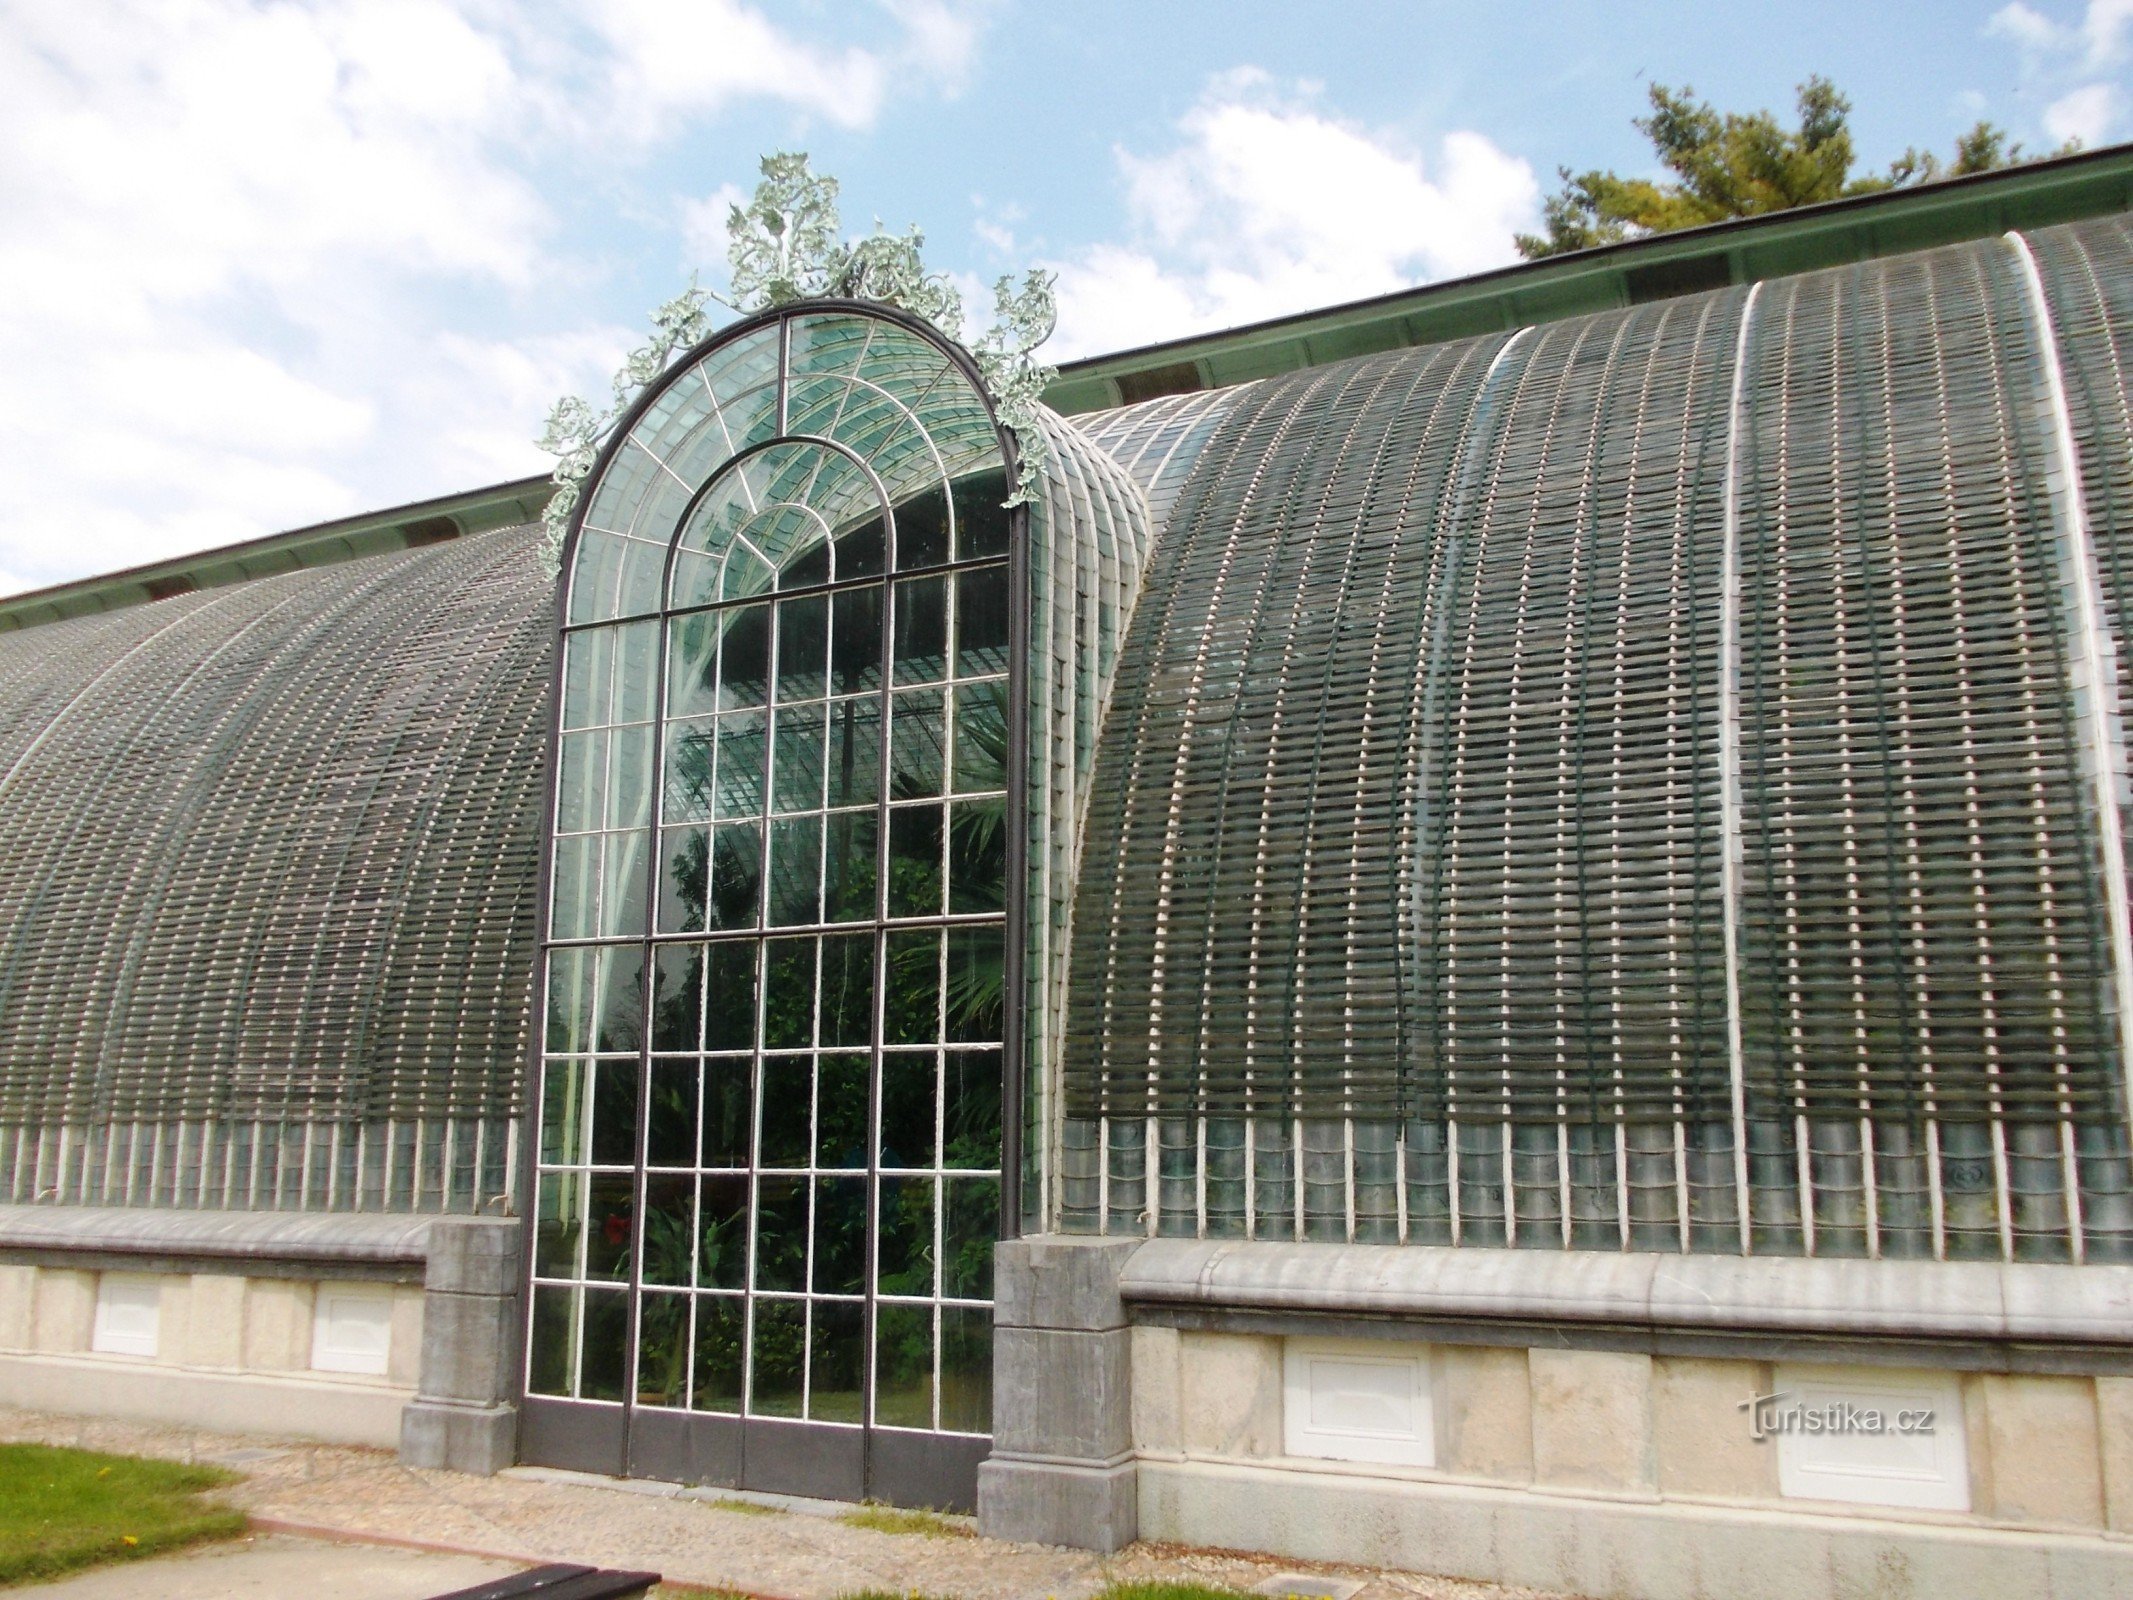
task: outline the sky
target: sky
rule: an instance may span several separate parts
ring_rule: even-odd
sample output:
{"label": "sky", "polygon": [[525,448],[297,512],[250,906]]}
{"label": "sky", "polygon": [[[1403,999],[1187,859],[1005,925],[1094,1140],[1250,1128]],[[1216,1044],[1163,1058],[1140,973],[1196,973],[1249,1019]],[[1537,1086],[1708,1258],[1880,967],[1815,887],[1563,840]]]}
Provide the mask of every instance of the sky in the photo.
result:
{"label": "sky", "polygon": [[752,188],[761,154],[794,148],[841,181],[846,229],[923,227],[929,260],[981,304],[994,277],[1038,265],[1057,274],[1062,320],[1047,354],[1061,361],[1457,276],[1509,262],[1562,165],[1652,171],[1649,149],[1631,125],[1652,82],[1690,86],[1721,109],[1790,108],[1796,84],[1821,72],[1850,96],[1862,163],[1879,167],[1912,145],[1948,153],[1958,132],[1987,117],[2033,148],[2133,139],[2133,0],[1609,0],[1358,0],[1341,5],[1073,0],[0,0],[0,595],[546,470],[533,441],[557,396],[600,396],[652,309],[690,281],[723,286],[726,208]]}

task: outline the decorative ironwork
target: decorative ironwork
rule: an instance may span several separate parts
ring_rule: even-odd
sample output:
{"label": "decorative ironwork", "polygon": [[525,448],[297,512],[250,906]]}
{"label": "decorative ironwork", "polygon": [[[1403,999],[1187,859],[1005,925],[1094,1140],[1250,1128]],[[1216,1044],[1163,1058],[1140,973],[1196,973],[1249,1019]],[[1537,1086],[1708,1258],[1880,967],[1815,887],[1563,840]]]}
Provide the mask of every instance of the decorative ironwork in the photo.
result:
{"label": "decorative ironwork", "polygon": [[[732,206],[728,219],[731,308],[745,315],[809,299],[848,299],[893,306],[925,321],[953,343],[963,341],[965,313],[960,293],[948,277],[927,270],[922,257],[924,234],[914,225],[901,235],[881,229],[849,243],[841,238],[837,179],[811,171],[806,153],[779,152],[761,159],[761,180],[749,202]],[[558,459],[554,491],[544,511],[547,571],[556,576],[572,513],[602,444],[644,389],[668,367],[675,355],[709,337],[711,294],[692,281],[689,289],[653,312],[653,337],[628,356],[613,383],[612,403],[604,410],[574,396],[556,402],[538,444]],[[969,348],[999,418],[1017,437],[1018,471],[1004,504],[1023,505],[1036,493],[1048,446],[1040,420],[1042,392],[1057,373],[1034,354],[1056,328],[1055,275],[1032,269],[1019,282],[1004,276],[994,286],[994,320]]]}

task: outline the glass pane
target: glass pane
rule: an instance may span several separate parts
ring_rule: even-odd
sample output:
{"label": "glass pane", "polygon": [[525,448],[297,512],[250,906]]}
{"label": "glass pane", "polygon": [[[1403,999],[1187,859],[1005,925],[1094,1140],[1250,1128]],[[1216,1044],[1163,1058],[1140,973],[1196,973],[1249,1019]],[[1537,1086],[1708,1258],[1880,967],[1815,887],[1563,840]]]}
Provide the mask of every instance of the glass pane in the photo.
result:
{"label": "glass pane", "polygon": [[942,692],[935,689],[902,692],[894,697],[891,744],[890,798],[897,801],[936,797],[943,792],[946,740]]}
{"label": "glass pane", "polygon": [[891,917],[940,914],[942,907],[942,807],[929,805],[897,807],[890,812],[889,876],[887,885],[886,914]]}
{"label": "glass pane", "polygon": [[547,1049],[556,1052],[589,1052],[593,1047],[594,979],[596,952],[588,949],[556,950],[549,955],[548,1007],[546,1037]]}
{"label": "glass pane", "polygon": [[874,920],[877,914],[878,813],[871,810],[833,813],[825,821],[825,844],[823,921],[844,923]]}
{"label": "glass pane", "polygon": [[808,1239],[808,1180],[802,1177],[766,1177],[758,1180],[754,1281],[756,1289],[799,1291],[804,1287],[805,1262]]}
{"label": "glass pane", "polygon": [[[788,590],[804,588],[824,584],[830,579],[830,546],[826,539],[820,539],[786,559],[779,575],[779,587]],[[809,530],[819,533],[819,529]]]}
{"label": "glass pane", "polygon": [[880,1193],[877,1286],[880,1294],[913,1297],[931,1296],[934,1292],[934,1180],[925,1178],[884,1178],[878,1179]]}
{"label": "glass pane", "polygon": [[840,592],[833,597],[831,647],[832,693],[848,694],[879,688],[881,676],[883,590],[876,584]]}
{"label": "glass pane", "polygon": [[864,1308],[862,1304],[817,1302],[811,1306],[809,1417],[821,1421],[858,1424],[863,1421],[863,1362]]}
{"label": "glass pane", "polygon": [[718,641],[724,618],[720,613],[697,613],[672,619],[670,626],[667,698],[668,716],[686,717],[714,710],[717,704]]}
{"label": "glass pane", "polygon": [[944,1306],[941,1311],[940,1427],[947,1431],[987,1433],[991,1425],[992,1319],[988,1309]]}
{"label": "glass pane", "polygon": [[594,1165],[631,1166],[636,1160],[637,1102],[637,1063],[633,1060],[601,1060],[594,1065],[591,1149]]}
{"label": "glass pane", "polygon": [[859,1294],[865,1292],[866,1248],[866,1179],[862,1177],[818,1178],[815,1183],[815,1238],[811,1287],[816,1293]]}
{"label": "glass pane", "polygon": [[821,1056],[818,1068],[815,1166],[828,1169],[865,1167],[869,1095],[869,1056],[855,1053],[834,1053]]}
{"label": "glass pane", "polygon": [[775,717],[776,740],[773,762],[773,810],[780,812],[809,811],[823,807],[825,712],[820,706],[781,707]]}
{"label": "glass pane", "polygon": [[881,1426],[921,1429],[932,1428],[933,1307],[881,1304],[876,1311],[875,1397],[875,1423]]}
{"label": "glass pane", "polygon": [[1007,554],[1011,513],[1005,504],[1008,488],[1004,468],[960,477],[952,486],[956,525],[956,559],[962,560]]}
{"label": "glass pane", "polygon": [[651,1066],[649,1123],[647,1131],[647,1163],[653,1167],[686,1168],[695,1166],[698,1146],[698,1110],[700,1066],[696,1059],[654,1059]]}
{"label": "glass pane", "polygon": [[540,1161],[546,1165],[571,1166],[586,1162],[585,1128],[589,1087],[589,1064],[582,1061],[552,1060],[545,1063],[542,1096]]}
{"label": "glass pane", "polygon": [[721,629],[719,708],[733,711],[767,704],[770,648],[770,606],[758,603],[715,614]]}
{"label": "glass pane", "polygon": [[941,1037],[939,1011],[942,934],[931,931],[891,933],[887,939],[888,992],[884,1002],[884,1044],[933,1043]]}
{"label": "glass pane", "polygon": [[1001,1039],[1004,968],[1004,929],[993,926],[951,929],[948,935],[947,970],[944,997],[948,1039],[960,1042],[993,1042]]}
{"label": "glass pane", "polygon": [[749,1209],[747,1177],[736,1175],[703,1178],[700,1185],[698,1281],[700,1286],[735,1289],[746,1286]]}
{"label": "glass pane", "polygon": [[555,842],[555,863],[551,918],[552,937],[559,939],[587,938],[593,935],[596,924],[602,845],[599,835],[558,838]]}
{"label": "glass pane", "polygon": [[825,1046],[865,1046],[871,1041],[873,1029],[873,934],[826,937],[821,943],[821,992],[818,1042]]}
{"label": "glass pane", "polygon": [[755,984],[756,948],[752,942],[723,942],[710,945],[707,955],[705,1048],[715,1051],[751,1048],[755,1040],[757,1019]]}
{"label": "glass pane", "polygon": [[777,819],[770,824],[771,853],[766,923],[782,926],[815,924],[820,920],[821,858],[822,828],[819,815]]}
{"label": "glass pane", "polygon": [[766,989],[763,1034],[764,1047],[771,1049],[804,1048],[814,1042],[816,939],[801,938],[769,941],[766,945]]}
{"label": "glass pane", "polygon": [[701,1048],[703,992],[703,950],[694,945],[667,945],[656,948],[655,959],[654,1029],[652,1047],[654,1052],[694,1052]]}
{"label": "glass pane", "polygon": [[598,726],[609,723],[610,691],[616,631],[610,628],[598,628],[566,636],[564,643],[565,664],[563,679],[562,725],[565,729]]}
{"label": "glass pane", "polygon": [[709,873],[709,830],[701,827],[671,828],[663,830],[657,931],[664,933],[702,931],[704,927]]}
{"label": "glass pane", "polygon": [[758,1300],[754,1304],[752,1387],[749,1409],[752,1414],[780,1417],[801,1416],[805,1342],[805,1305],[799,1301]]}
{"label": "glass pane", "polygon": [[992,1170],[999,1166],[1001,1143],[1001,1053],[996,1050],[963,1050],[946,1052],[944,1064],[943,1165],[950,1168]]}
{"label": "glass pane", "polygon": [[629,1174],[595,1174],[588,1183],[588,1216],[585,1228],[585,1274],[588,1279],[622,1281],[629,1277],[629,1261],[632,1244],[632,1213],[635,1181]]}
{"label": "glass pane", "polygon": [[765,715],[759,711],[725,715],[718,720],[718,768],[714,815],[727,818],[760,816],[764,810],[767,740]]}
{"label": "glass pane", "polygon": [[712,929],[740,929],[756,927],[761,909],[761,824],[753,822],[719,825],[713,832],[705,924]]}
{"label": "glass pane", "polygon": [[711,1057],[704,1064],[700,1165],[705,1168],[747,1168],[750,1160],[752,1085],[755,1064],[748,1057]]}
{"label": "glass pane", "polygon": [[960,573],[956,577],[956,677],[969,677],[1005,673],[1008,665],[1008,629],[1007,570],[1003,565]]}
{"label": "glass pane", "polygon": [[611,828],[640,828],[650,821],[652,787],[651,782],[655,730],[649,725],[614,730],[610,736],[607,825]]}
{"label": "glass pane", "polygon": [[604,835],[603,887],[597,931],[606,936],[641,936],[646,932],[647,858],[648,836],[642,832]]}
{"label": "glass pane", "polygon": [[869,696],[832,702],[829,708],[826,769],[828,782],[827,801],[829,807],[872,806],[879,797],[881,757],[879,697]]}
{"label": "glass pane", "polygon": [[781,702],[823,698],[827,678],[828,597],[817,595],[778,603],[778,697]]}
{"label": "glass pane", "polygon": [[534,1289],[528,1385],[533,1393],[569,1397],[575,1389],[576,1319],[580,1291],[566,1288],[538,1287]]}
{"label": "glass pane", "polygon": [[745,1302],[737,1296],[699,1296],[696,1305],[695,1350],[691,1406],[698,1410],[733,1414],[740,1411],[745,1323]]}
{"label": "glass pane", "polygon": [[656,620],[628,624],[616,630],[617,652],[612,718],[617,723],[646,723],[655,720],[657,701],[657,676],[661,630]]}
{"label": "glass pane", "polygon": [[695,1178],[685,1176],[655,1175],[646,1179],[642,1279],[645,1283],[686,1287],[692,1286],[693,1258],[697,1242],[695,1219]]}
{"label": "glass pane", "polygon": [[955,735],[954,786],[958,792],[983,792],[1004,790],[1006,783],[1008,731],[1005,679],[958,687],[955,691]]}
{"label": "glass pane", "polygon": [[885,566],[885,532],[883,519],[877,515],[838,537],[836,541],[835,567],[838,580],[882,574]]}
{"label": "glass pane", "polygon": [[936,486],[895,506],[897,566],[903,570],[945,563],[949,558],[948,513],[946,496]]}
{"label": "glass pane", "polygon": [[598,951],[595,1049],[604,1053],[636,1053],[642,1038],[644,959],[641,947],[606,947]]}
{"label": "glass pane", "polygon": [[715,720],[707,718],[692,722],[670,722],[667,732],[665,781],[662,796],[662,821],[668,824],[707,821],[713,813]]}
{"label": "glass pane", "polygon": [[992,1296],[994,1244],[999,1223],[999,1184],[994,1178],[964,1178],[946,1182],[943,1206],[943,1295],[971,1299],[988,1299]]}
{"label": "glass pane", "polygon": [[725,556],[719,597],[728,601],[748,599],[767,594],[773,589],[775,576],[769,564],[747,543],[736,543]]}
{"label": "glass pane", "polygon": [[763,1058],[760,1103],[761,1113],[758,1163],[762,1168],[806,1169],[811,1151],[812,1057],[805,1055],[773,1055]]}
{"label": "glass pane", "polygon": [[580,1358],[580,1398],[620,1402],[624,1397],[629,1311],[629,1296],[621,1291],[585,1291],[583,1335]]}
{"label": "glass pane", "polygon": [[894,613],[894,679],[899,684],[934,683],[946,676],[946,612],[947,578],[930,578],[897,582],[895,586]]}
{"label": "glass pane", "polygon": [[637,1398],[640,1404],[680,1408],[685,1402],[690,1335],[690,1296],[647,1291],[641,1298]]}
{"label": "glass pane", "polygon": [[881,1150],[880,1165],[886,1168],[932,1168],[935,1164],[936,1125],[937,1057],[934,1052],[897,1052],[884,1055],[882,1065]]}
{"label": "glass pane", "polygon": [[604,729],[563,735],[560,742],[556,829],[564,833],[594,830],[602,827],[606,774],[606,754],[609,735]]}
{"label": "glass pane", "polygon": [[1003,796],[958,803],[949,808],[950,909],[957,914],[979,914],[1003,911],[1006,893],[1006,855],[1005,800]]}
{"label": "glass pane", "polygon": [[581,1253],[586,1178],[580,1173],[543,1174],[539,1186],[534,1272],[537,1277],[575,1279],[583,1276]]}

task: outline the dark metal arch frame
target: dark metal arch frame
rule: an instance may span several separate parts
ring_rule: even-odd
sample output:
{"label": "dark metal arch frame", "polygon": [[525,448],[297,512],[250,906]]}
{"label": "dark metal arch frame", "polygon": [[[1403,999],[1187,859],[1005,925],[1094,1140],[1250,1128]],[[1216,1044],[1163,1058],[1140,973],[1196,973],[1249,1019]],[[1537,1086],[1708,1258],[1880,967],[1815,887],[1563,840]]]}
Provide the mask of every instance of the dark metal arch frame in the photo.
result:
{"label": "dark metal arch frame", "polygon": [[[659,621],[663,646],[657,668],[657,726],[665,727],[666,624],[673,613],[669,585],[680,537],[703,498],[736,464],[780,443],[824,446],[855,461],[881,491],[886,533],[885,576],[893,576],[894,509],[877,473],[847,446],[815,435],[786,435],[791,324],[802,317],[846,315],[897,325],[936,349],[964,379],[993,427],[1005,481],[1011,487],[1019,482],[1020,454],[1014,433],[1002,424],[977,364],[967,351],[924,320],[898,308],[852,299],[828,297],[796,301],[749,315],[699,342],[669,364],[616,421],[583,482],[590,491],[627,446],[632,429],[674,384],[716,351],[775,326],[778,330],[777,434],[728,456],[690,495],[667,536],[657,608],[574,623],[570,619],[571,587],[592,495],[582,491],[568,522],[552,604],[556,638],[630,622]],[[1028,922],[1030,505],[1020,500],[1008,507],[1009,660],[1000,1168],[997,1237],[1012,1240],[1022,1232],[1029,1018],[1025,978]],[[565,650],[555,650],[543,777],[534,1014],[527,1032],[527,1119],[537,1118],[545,1053],[547,988],[556,845],[556,799],[561,747]],[[526,1454],[529,1411],[526,1385],[538,1197],[538,1131],[530,1126],[515,1199],[524,1226],[519,1291],[510,1343],[520,1407],[519,1455]],[[570,1427],[567,1417],[605,1417],[610,1402],[559,1401],[556,1434],[573,1435],[580,1445],[609,1430]],[[628,1418],[636,1409],[632,1384],[615,1410],[623,1421],[614,1473],[628,1471]],[[648,964],[657,920],[648,894],[644,930],[634,938],[605,942],[642,945]],[[635,1369],[638,1318],[631,1315],[625,1371]],[[649,1056],[640,1055],[639,1105],[647,1103]],[[647,1119],[639,1117],[636,1166],[642,1179]],[[796,594],[837,587],[832,583],[792,591]],[[648,854],[648,871],[656,872],[657,850]],[[643,1229],[642,1207],[633,1226]]]}

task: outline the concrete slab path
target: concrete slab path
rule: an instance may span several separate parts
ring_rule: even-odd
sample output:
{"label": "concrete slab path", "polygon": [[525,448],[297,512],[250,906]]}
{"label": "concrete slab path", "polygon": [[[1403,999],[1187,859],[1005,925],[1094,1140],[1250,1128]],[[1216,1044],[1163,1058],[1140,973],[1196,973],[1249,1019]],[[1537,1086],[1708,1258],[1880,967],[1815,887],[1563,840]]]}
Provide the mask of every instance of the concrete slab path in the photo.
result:
{"label": "concrete slab path", "polygon": [[150,1594],[161,1600],[317,1600],[419,1600],[521,1571],[520,1563],[368,1544],[265,1535],[199,1547],[143,1562],[121,1563],[13,1592],[43,1600],[136,1600]]}
{"label": "concrete slab path", "polygon": [[[1245,1590],[1287,1571],[1361,1581],[1351,1600],[1564,1600],[1532,1591],[1398,1572],[1301,1565],[1293,1561],[1139,1543],[1109,1559],[1080,1551],[980,1539],[966,1519],[947,1519],[939,1535],[881,1532],[840,1521],[851,1507],[522,1469],[489,1478],[407,1468],[385,1452],[0,1408],[0,1440],[38,1441],[126,1454],[222,1464],[244,1475],[224,1496],[253,1516],[255,1531],[359,1539],[523,1563],[563,1561],[662,1571],[674,1593],[696,1586],[776,1600],[833,1600],[865,1589],[947,1596],[960,1600],[1083,1600],[1116,1579],[1198,1582]],[[325,1600],[309,1583],[289,1592]]]}

